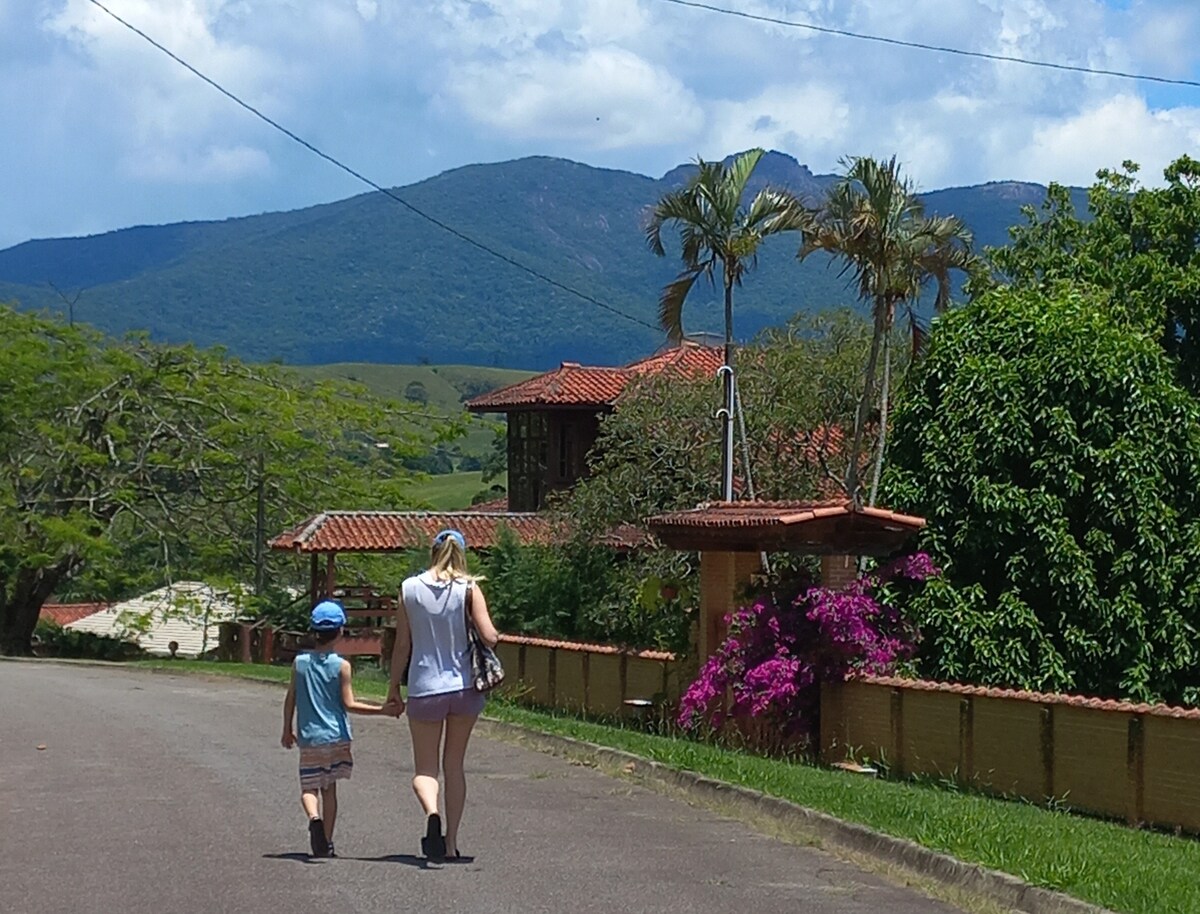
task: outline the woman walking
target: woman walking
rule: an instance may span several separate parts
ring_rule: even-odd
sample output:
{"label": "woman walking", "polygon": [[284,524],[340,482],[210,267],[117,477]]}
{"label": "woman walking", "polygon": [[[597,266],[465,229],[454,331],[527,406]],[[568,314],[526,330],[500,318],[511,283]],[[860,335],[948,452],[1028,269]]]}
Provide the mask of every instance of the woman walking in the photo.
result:
{"label": "woman walking", "polygon": [[[487,697],[473,687],[467,627],[470,623],[489,647],[496,645],[499,636],[491,620],[484,595],[467,569],[465,536],[457,530],[443,530],[432,539],[430,568],[403,581],[396,617],[396,638],[392,657],[388,698],[383,710],[396,716],[408,712],[414,762],[413,790],[427,818],[421,846],[425,857],[435,860],[460,858],[458,832],[466,797],[464,757],[472,729]],[[439,755],[445,782],[445,833],[439,813]],[[400,681],[407,664],[407,705],[401,696]]]}

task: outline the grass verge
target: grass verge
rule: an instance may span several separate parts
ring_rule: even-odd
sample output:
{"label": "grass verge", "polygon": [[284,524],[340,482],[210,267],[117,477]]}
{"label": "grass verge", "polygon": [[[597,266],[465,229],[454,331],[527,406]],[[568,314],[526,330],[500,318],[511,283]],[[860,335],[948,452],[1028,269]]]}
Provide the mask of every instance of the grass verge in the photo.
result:
{"label": "grass verge", "polygon": [[[1200,841],[1135,829],[1017,802],[1007,802],[938,785],[888,782],[796,763],[757,757],[722,747],[581,720],[572,716],[532,710],[501,700],[489,702],[489,716],[541,731],[619,749],[675,767],[780,797],[971,862],[1012,874],[1031,884],[1056,889],[1105,907],[1130,914],[1193,914],[1200,911]],[[145,661],[135,666],[284,682],[289,676],[288,668],[189,661]],[[356,676],[356,691],[365,697],[382,698],[387,684],[376,673]]]}
{"label": "grass verge", "polygon": [[[434,511],[470,510],[472,498],[493,483],[483,483],[481,471],[467,471],[432,476],[412,485],[410,491],[412,497],[428,503]],[[507,481],[502,477],[492,482],[503,486]]]}

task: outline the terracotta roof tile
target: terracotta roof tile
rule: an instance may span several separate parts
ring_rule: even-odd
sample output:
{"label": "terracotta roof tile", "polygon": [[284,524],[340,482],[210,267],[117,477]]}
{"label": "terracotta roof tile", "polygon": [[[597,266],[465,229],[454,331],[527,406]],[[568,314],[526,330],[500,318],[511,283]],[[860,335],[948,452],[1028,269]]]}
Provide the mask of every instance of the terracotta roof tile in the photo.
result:
{"label": "terracotta roof tile", "polygon": [[476,412],[491,412],[532,406],[605,408],[613,405],[633,379],[675,370],[691,376],[715,373],[723,362],[723,351],[717,348],[686,345],[672,348],[622,367],[585,366],[574,362],[564,362],[556,369],[515,384],[480,395],[467,401],[466,408]]}
{"label": "terracotta roof tile", "polygon": [[842,499],[829,501],[741,501],[709,503],[696,508],[651,517],[645,522],[649,531],[670,547],[690,551],[789,551],[812,554],[886,555],[901,547],[910,536],[924,527],[924,519],[876,508],[854,507],[851,502]]}
{"label": "terracotta roof tile", "polygon": [[875,685],[919,691],[938,692],[977,697],[1020,700],[1046,704],[1122,713],[1168,717],[1177,719],[1200,720],[1200,708],[1187,708],[1158,704],[1149,704],[1082,696],[1036,692],[891,677],[859,676],[855,680]]}
{"label": "terracotta roof tile", "polygon": [[67,625],[108,609],[110,604],[104,603],[64,603],[52,604],[48,603],[43,605],[39,618],[61,626]]}
{"label": "terracotta roof tile", "polygon": [[392,552],[428,546],[433,535],[446,527],[462,531],[471,548],[487,548],[495,545],[501,528],[508,527],[520,542],[549,542],[553,530],[552,523],[546,516],[529,513],[476,511],[457,512],[401,512],[327,511],[312,517],[270,541],[270,548],[305,553],[334,552]]}
{"label": "terracotta roof tile", "polygon": [[739,501],[706,503],[695,508],[652,517],[647,522],[653,527],[725,529],[734,528],[775,528],[791,526],[825,518],[856,516],[915,530],[923,528],[926,522],[923,518],[895,513],[884,509],[867,507],[854,508],[847,499],[823,501]]}
{"label": "terracotta roof tile", "polygon": [[673,653],[663,651],[626,649],[608,645],[561,641],[535,637],[501,634],[500,638],[501,642],[520,645],[524,645],[568,651],[611,655],[616,654],[624,654],[631,657],[657,661],[673,662],[676,658]]}

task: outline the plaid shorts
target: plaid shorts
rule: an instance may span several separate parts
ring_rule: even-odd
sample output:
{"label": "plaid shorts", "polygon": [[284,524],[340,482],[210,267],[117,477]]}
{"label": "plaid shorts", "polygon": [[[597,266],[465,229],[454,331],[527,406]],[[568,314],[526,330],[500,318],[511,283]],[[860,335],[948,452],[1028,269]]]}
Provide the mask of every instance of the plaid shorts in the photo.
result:
{"label": "plaid shorts", "polygon": [[353,763],[350,741],[343,741],[335,743],[300,747],[299,760],[299,776],[302,790],[313,790],[331,787],[337,780],[351,778]]}

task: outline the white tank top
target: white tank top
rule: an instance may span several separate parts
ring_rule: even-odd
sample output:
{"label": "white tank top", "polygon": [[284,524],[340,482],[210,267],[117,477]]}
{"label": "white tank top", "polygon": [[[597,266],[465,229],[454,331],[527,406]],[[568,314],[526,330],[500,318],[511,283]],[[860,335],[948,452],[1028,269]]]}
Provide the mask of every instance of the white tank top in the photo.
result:
{"label": "white tank top", "polygon": [[402,584],[401,595],[408,618],[412,641],[412,650],[408,678],[408,696],[414,698],[460,691],[470,687],[471,677],[465,614],[465,600],[470,584],[460,578],[450,582],[438,581],[428,571],[405,579]]}

